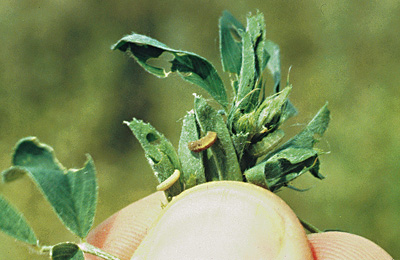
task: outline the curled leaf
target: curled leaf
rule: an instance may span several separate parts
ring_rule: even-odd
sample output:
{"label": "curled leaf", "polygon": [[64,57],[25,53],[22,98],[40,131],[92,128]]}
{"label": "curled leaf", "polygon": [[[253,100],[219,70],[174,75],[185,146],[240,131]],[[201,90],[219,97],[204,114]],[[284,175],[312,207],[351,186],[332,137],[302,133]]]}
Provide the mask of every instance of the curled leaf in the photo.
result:
{"label": "curled leaf", "polygon": [[257,14],[247,18],[247,26],[246,30],[249,34],[251,38],[254,48],[255,63],[255,67],[257,74],[258,79],[263,72],[270,58],[270,56],[266,48],[266,33],[265,22],[263,13],[257,12]]}
{"label": "curled leaf", "polygon": [[[158,77],[165,78],[171,73],[176,73],[185,80],[191,83],[199,86],[206,90],[213,98],[225,108],[228,106],[228,100],[223,83],[216,70],[211,63],[204,58],[194,53],[172,49],[159,41],[143,35],[134,33],[128,35],[119,40],[116,44],[112,46],[112,50],[118,50],[129,53],[144,69]],[[169,61],[170,65],[165,68],[160,66],[152,65],[151,61],[154,60],[162,62],[162,54],[164,53],[171,54],[173,58]]]}

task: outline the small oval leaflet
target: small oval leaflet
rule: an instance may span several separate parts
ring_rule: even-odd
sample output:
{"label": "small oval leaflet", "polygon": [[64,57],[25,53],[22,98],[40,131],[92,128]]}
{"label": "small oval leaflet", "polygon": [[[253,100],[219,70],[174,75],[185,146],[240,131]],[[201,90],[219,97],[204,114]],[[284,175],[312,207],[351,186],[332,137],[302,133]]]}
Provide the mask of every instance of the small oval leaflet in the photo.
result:
{"label": "small oval leaflet", "polygon": [[200,152],[207,149],[213,145],[217,139],[217,134],[216,132],[208,131],[206,135],[198,140],[194,141],[188,143],[188,147],[191,151],[196,152]]}
{"label": "small oval leaflet", "polygon": [[170,176],[156,187],[157,190],[160,191],[164,191],[170,188],[180,177],[180,172],[177,168],[171,176]]}

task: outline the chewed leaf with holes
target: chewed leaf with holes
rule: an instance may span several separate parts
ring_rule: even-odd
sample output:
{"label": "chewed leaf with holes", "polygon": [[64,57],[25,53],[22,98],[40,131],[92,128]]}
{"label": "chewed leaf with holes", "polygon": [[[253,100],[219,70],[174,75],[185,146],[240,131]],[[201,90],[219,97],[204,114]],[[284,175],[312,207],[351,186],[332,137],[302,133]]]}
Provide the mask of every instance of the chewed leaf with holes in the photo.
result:
{"label": "chewed leaf with holes", "polygon": [[[135,118],[130,122],[124,122],[129,126],[133,133],[140,143],[145,152],[145,155],[157,178],[160,183],[164,182],[169,177],[173,174],[176,169],[181,171],[181,168],[178,156],[172,144],[160,133],[151,125]],[[165,191],[168,197],[177,196],[182,190],[181,181],[177,181],[170,188]]]}
{"label": "chewed leaf with holes", "polygon": [[9,235],[21,241],[32,245],[36,245],[37,241],[36,235],[32,229],[27,222],[23,215],[3,198],[0,195],[0,230]]}
{"label": "chewed leaf with holes", "polygon": [[[216,70],[211,63],[204,58],[194,53],[172,49],[159,41],[143,35],[133,33],[124,37],[115,44],[112,49],[126,52],[132,56],[144,69],[158,77],[164,78],[168,76],[171,72],[175,72],[185,80],[191,83],[199,86],[206,90],[213,98],[225,108],[228,106],[228,100],[223,83]],[[163,53],[167,53],[172,54],[173,57],[167,69],[160,66],[152,65],[151,61],[160,61],[161,57]]]}
{"label": "chewed leaf with holes", "polygon": [[97,184],[94,164],[92,159],[88,154],[88,158],[83,168],[79,169],[72,169],[68,170],[63,167],[56,158],[52,148],[44,144],[40,143],[36,137],[29,137],[20,140],[17,144],[13,156],[13,166],[2,173],[3,181],[8,182],[12,181],[26,174],[28,174],[38,187],[50,203],[56,213],[68,229],[83,239],[86,237],[93,223],[97,200]]}
{"label": "chewed leaf with holes", "polygon": [[[289,118],[296,115],[297,111],[288,98],[292,88],[288,74],[286,82],[282,82],[280,54],[279,46],[268,39],[264,16],[261,12],[247,15],[247,23],[244,27],[229,11],[224,11],[219,21],[220,56],[223,70],[229,73],[233,91],[232,96],[228,99],[221,80],[213,66],[205,59],[193,53],[172,49],[157,40],[135,33],[124,37],[111,48],[128,53],[147,71],[161,78],[165,78],[173,72],[190,82],[199,85],[210,93],[212,97],[220,103],[224,109],[217,112],[203,97],[195,96],[194,109],[185,116],[179,144],[178,157],[169,142],[151,126],[135,119],[128,124],[140,142],[153,169],[160,183],[158,190],[165,190],[168,196],[177,195],[180,191],[208,181],[228,180],[247,181],[273,190],[277,190],[295,178],[308,171],[318,178],[323,178],[319,171],[319,156],[321,152],[313,148],[317,139],[316,134],[322,135],[326,129],[329,121],[329,112],[325,106],[301,133],[282,145],[281,143],[285,135],[281,127]],[[266,88],[268,81],[273,81],[272,95],[268,95]],[[269,71],[273,76],[266,75],[265,70]]]}

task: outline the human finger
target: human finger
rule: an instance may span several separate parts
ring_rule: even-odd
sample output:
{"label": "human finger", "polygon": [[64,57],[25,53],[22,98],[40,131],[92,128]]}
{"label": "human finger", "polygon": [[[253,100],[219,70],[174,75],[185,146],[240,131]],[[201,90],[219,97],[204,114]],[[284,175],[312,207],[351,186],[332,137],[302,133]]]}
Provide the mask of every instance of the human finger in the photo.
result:
{"label": "human finger", "polygon": [[[156,192],[124,208],[110,217],[90,232],[87,238],[87,242],[117,257],[122,260],[129,260],[137,247],[143,239],[152,223],[162,211],[162,205],[167,203],[163,192]],[[85,260],[101,260],[101,258],[93,256],[94,255],[85,254]]]}
{"label": "human finger", "polygon": [[313,254],[316,260],[356,260],[360,259],[367,260],[394,260],[388,253],[375,243],[363,237],[345,232],[325,232],[323,233],[317,233],[308,235]]}

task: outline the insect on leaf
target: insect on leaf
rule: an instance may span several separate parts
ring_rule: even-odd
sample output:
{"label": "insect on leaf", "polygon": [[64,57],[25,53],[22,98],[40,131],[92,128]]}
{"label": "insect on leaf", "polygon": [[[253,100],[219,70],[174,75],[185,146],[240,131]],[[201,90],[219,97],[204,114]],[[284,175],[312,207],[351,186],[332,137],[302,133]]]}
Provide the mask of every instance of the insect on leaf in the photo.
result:
{"label": "insect on leaf", "polygon": [[165,191],[171,187],[179,180],[180,176],[180,171],[176,169],[172,175],[171,175],[165,180],[156,187],[157,190],[160,191]]}
{"label": "insect on leaf", "polygon": [[208,131],[206,135],[200,139],[188,143],[188,147],[191,151],[196,152],[200,152],[205,150],[209,148],[216,142],[217,138],[217,134],[216,132]]}
{"label": "insect on leaf", "polygon": [[[151,125],[135,118],[130,122],[124,122],[129,126],[133,133],[140,143],[145,152],[145,155],[157,178],[160,184],[161,183],[168,179],[173,174],[175,170],[181,170],[181,168],[178,156],[172,144],[167,140],[165,136],[160,133]],[[175,196],[179,194],[182,191],[181,182],[179,181],[174,183],[174,185],[165,191],[168,197]]]}
{"label": "insect on leaf", "polygon": [[233,180],[242,181],[242,175],[235,150],[228,130],[224,120],[223,120],[222,116],[209,105],[207,103],[204,98],[197,96],[195,98],[195,112],[197,121],[203,133],[211,131],[216,133],[218,137],[215,143],[210,148],[206,150],[208,159],[213,160],[220,180]]}
{"label": "insect on leaf", "polygon": [[188,146],[188,143],[199,139],[200,135],[200,130],[196,122],[196,118],[193,109],[184,117],[181,135],[180,137],[178,153],[181,164],[185,186],[185,190],[198,184],[205,183],[206,181],[204,164],[203,163],[203,153],[196,153],[191,151]]}

